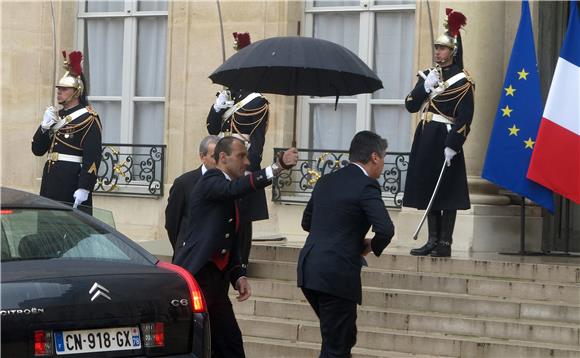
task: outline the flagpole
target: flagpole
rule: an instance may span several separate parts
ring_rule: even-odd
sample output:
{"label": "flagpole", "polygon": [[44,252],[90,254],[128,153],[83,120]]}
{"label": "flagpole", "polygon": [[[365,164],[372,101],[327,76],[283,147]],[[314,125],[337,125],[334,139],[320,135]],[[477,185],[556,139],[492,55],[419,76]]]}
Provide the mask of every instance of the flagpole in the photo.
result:
{"label": "flagpole", "polygon": [[520,247],[519,251],[515,252],[499,252],[500,255],[508,255],[531,256],[536,256],[545,255],[545,253],[543,252],[526,251],[526,236],[525,232],[526,226],[526,201],[525,203],[526,198],[524,196],[520,196],[521,200],[520,207]]}
{"label": "flagpole", "polygon": [[520,209],[521,207],[520,222],[520,252],[518,252],[522,255],[526,255],[525,244],[525,215],[526,215],[525,211],[526,207],[525,202],[525,197],[521,196],[521,202]]}
{"label": "flagpole", "polygon": [[[570,225],[570,200],[565,198],[566,223],[565,228],[565,230],[564,255],[568,255],[570,254],[569,250],[570,238],[570,234],[571,230]],[[562,213],[559,214],[562,215]]]}

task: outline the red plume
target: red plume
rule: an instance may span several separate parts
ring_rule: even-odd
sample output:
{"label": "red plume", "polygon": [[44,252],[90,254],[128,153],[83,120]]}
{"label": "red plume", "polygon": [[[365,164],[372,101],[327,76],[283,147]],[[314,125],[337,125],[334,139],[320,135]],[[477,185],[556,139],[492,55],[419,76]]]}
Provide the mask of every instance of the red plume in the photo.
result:
{"label": "red plume", "polygon": [[71,73],[79,77],[82,73],[82,69],[81,62],[83,57],[81,52],[79,51],[74,51],[69,54],[69,68]]}
{"label": "red plume", "polygon": [[248,32],[243,33],[235,32],[234,31],[233,35],[237,42],[237,50],[239,50],[251,44],[250,35]]}
{"label": "red plume", "polygon": [[457,12],[447,7],[446,12],[448,17],[447,20],[447,27],[449,34],[455,37],[459,34],[459,30],[466,25],[466,18],[461,12]]}

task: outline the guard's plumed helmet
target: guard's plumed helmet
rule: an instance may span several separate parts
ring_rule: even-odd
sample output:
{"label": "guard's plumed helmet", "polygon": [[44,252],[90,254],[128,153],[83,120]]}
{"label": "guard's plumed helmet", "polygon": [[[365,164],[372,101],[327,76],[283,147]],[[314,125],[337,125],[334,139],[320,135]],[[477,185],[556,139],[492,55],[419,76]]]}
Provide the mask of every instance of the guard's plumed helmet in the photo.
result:
{"label": "guard's plumed helmet", "polygon": [[448,47],[453,50],[454,55],[457,51],[458,45],[458,38],[460,35],[459,31],[462,27],[466,25],[466,18],[461,12],[453,11],[453,9],[447,8],[446,11],[447,18],[445,21],[444,25],[446,29],[444,33],[437,37],[434,44]]}
{"label": "guard's plumed helmet", "polygon": [[62,51],[64,59],[63,66],[66,72],[61,79],[57,82],[56,87],[74,88],[75,92],[74,97],[80,97],[84,94],[85,86],[83,82],[82,64],[83,54],[79,51],[74,51],[70,53],[67,61],[66,51]]}
{"label": "guard's plumed helmet", "polygon": [[251,44],[250,35],[248,32],[242,33],[235,32],[233,33],[234,41],[233,46],[236,51],[240,50],[245,47]]}

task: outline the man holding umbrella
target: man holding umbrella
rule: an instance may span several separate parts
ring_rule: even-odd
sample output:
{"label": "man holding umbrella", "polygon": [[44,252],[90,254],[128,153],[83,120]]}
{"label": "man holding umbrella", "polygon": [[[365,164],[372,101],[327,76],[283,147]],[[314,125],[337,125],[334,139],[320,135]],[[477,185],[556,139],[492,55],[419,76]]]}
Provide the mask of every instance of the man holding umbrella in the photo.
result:
{"label": "man holding umbrella", "polygon": [[[227,136],[231,135],[243,141],[247,147],[250,164],[247,170],[251,172],[260,170],[266,133],[268,128],[269,110],[269,103],[261,94],[231,87],[230,91],[222,91],[218,93],[216,100],[210,109],[207,118],[207,127],[209,134]],[[267,201],[264,189],[260,189],[247,195],[240,201],[241,224],[239,233],[241,248],[242,262],[247,265],[251,248],[252,232],[252,222],[268,219]],[[234,32],[234,49],[239,50],[251,44],[249,33],[240,33]]]}
{"label": "man holding umbrella", "polygon": [[[420,119],[413,141],[405,187],[404,206],[425,210],[434,192],[441,172],[443,171],[440,185],[427,216],[428,224],[428,242],[420,248],[411,250],[410,255],[423,256],[449,257],[451,253],[452,236],[456,217],[456,210],[465,210],[470,208],[465,162],[462,147],[470,130],[474,109],[474,82],[463,66],[461,37],[459,31],[466,21],[465,15],[447,8],[447,31],[435,40],[435,66],[428,70],[419,72],[420,77],[415,87],[406,98],[405,104],[408,111],[412,113],[420,112]],[[442,169],[444,162],[447,168]]]}

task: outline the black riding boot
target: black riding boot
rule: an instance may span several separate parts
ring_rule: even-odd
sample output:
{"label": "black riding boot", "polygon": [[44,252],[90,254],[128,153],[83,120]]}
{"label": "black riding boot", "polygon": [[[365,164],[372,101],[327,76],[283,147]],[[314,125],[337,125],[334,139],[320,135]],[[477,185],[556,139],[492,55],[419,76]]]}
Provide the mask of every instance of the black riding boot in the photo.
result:
{"label": "black riding boot", "polygon": [[452,238],[456,216],[456,210],[443,210],[443,214],[441,218],[441,234],[440,239],[436,247],[431,253],[432,257],[451,257],[451,247],[453,239]]}
{"label": "black riding boot", "polygon": [[416,256],[425,256],[430,254],[431,252],[437,245],[439,234],[440,236],[441,216],[440,211],[432,211],[427,215],[428,225],[428,240],[426,244],[419,248],[413,249],[410,252],[411,255]]}

